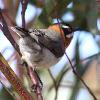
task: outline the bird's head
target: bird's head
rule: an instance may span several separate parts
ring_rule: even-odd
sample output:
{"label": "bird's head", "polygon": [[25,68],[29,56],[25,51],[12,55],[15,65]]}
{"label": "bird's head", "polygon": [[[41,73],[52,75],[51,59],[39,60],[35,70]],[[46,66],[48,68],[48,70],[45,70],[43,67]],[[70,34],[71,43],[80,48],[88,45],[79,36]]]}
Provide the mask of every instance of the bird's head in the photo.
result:
{"label": "bird's head", "polygon": [[51,29],[54,30],[59,33],[60,33],[61,36],[64,42],[66,48],[68,45],[69,45],[73,37],[73,33],[79,29],[75,28],[72,28],[69,24],[63,23],[57,23],[55,24],[54,24],[48,27],[50,28],[47,29]]}

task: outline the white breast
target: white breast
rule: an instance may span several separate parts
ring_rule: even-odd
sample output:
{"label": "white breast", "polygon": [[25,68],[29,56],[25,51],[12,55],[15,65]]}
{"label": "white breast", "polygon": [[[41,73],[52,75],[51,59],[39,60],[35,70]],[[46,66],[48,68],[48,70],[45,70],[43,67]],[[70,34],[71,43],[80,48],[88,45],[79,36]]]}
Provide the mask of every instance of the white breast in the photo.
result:
{"label": "white breast", "polygon": [[[56,64],[59,60],[59,59],[55,57],[56,56],[52,54],[49,50],[44,47],[42,48],[38,45],[34,42],[30,40],[28,42],[26,37],[26,40],[25,38],[21,38],[19,41],[19,47],[22,54],[22,59],[26,61],[29,66],[36,67],[43,67],[48,68]],[[41,50],[42,49],[42,52]]]}

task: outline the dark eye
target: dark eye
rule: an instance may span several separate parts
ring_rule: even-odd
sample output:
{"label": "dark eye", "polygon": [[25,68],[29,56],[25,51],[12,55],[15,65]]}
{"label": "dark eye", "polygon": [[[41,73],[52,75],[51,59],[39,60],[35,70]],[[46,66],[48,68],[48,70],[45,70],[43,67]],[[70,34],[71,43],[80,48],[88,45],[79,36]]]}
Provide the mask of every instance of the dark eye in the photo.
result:
{"label": "dark eye", "polygon": [[61,26],[64,32],[68,32],[66,33],[68,34],[72,33],[72,29],[70,25],[68,24],[69,25],[65,24],[62,24]]}
{"label": "dark eye", "polygon": [[69,26],[65,26],[63,27],[62,28],[62,29],[65,35],[66,34],[67,36],[67,34],[71,34],[72,32],[71,28]]}

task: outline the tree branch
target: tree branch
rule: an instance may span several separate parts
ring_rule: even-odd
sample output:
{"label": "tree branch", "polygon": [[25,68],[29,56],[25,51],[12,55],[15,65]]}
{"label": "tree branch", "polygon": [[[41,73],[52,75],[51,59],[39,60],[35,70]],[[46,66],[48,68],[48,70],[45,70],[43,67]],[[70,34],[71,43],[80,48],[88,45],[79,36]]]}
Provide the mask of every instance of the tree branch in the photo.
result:
{"label": "tree branch", "polygon": [[13,46],[15,49],[19,54],[20,56],[21,54],[19,48],[17,44],[13,38],[9,30],[6,22],[2,14],[2,10],[0,8],[0,21],[2,22],[2,26],[0,23],[0,28],[4,34]]}
{"label": "tree branch", "polygon": [[25,18],[25,12],[27,8],[27,3],[28,5],[29,0],[20,0],[20,1],[22,5],[22,13],[21,11],[22,19],[22,28],[23,28],[27,27],[24,25],[26,25]]}
{"label": "tree branch", "polygon": [[[84,85],[87,89],[94,99],[94,100],[98,100],[97,99],[91,90],[84,81],[74,68],[74,67],[71,62],[71,61],[68,56],[66,52],[65,53],[65,54],[70,64],[73,71],[73,72],[77,77]],[[60,23],[57,17],[57,21],[59,25],[59,28],[62,28],[60,27]],[[62,35],[62,31],[60,31],[61,33]],[[62,39],[63,39],[63,38],[62,37]]]}
{"label": "tree branch", "polygon": [[[41,91],[42,89],[40,85],[41,83],[41,81],[38,75],[37,76],[37,72],[34,70],[33,70],[32,66],[30,66],[26,65],[27,71],[30,78],[33,84],[32,88],[34,89],[37,96],[37,100],[43,100],[42,94]],[[26,28],[25,16],[25,12],[27,8],[27,3],[28,5],[29,0],[20,0],[22,7],[21,15],[22,17],[22,28]]]}
{"label": "tree branch", "polygon": [[9,81],[14,88],[20,96],[22,98],[25,100],[32,100],[32,98],[28,91],[26,89],[23,85],[22,83],[14,72],[10,67],[7,62],[4,58],[0,52],[0,69],[1,71],[4,75]]}
{"label": "tree branch", "polygon": [[74,67],[71,62],[71,61],[68,56],[66,52],[65,53],[65,54],[70,64],[73,71],[73,72],[77,77],[84,85],[87,89],[94,99],[94,100],[98,100],[97,99],[91,90],[84,81],[81,77],[76,71],[74,68]]}
{"label": "tree branch", "polygon": [[34,89],[35,92],[37,96],[37,100],[43,100],[42,93],[41,92],[42,90],[41,81],[36,71],[32,69],[34,68],[30,67],[28,69],[29,76],[33,84],[32,89]]}

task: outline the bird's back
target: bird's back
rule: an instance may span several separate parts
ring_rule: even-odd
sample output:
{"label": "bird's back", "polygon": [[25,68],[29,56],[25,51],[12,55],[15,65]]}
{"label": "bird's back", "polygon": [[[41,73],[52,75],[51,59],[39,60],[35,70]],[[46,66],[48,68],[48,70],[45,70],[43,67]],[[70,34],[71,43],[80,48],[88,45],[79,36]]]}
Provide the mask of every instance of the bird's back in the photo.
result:
{"label": "bird's back", "polygon": [[37,31],[32,32],[30,35],[34,38],[42,45],[46,48],[48,49],[58,58],[62,56],[63,56],[65,49],[64,47],[63,49],[63,43],[62,39],[60,35],[61,34],[53,30],[47,29],[37,29]]}

